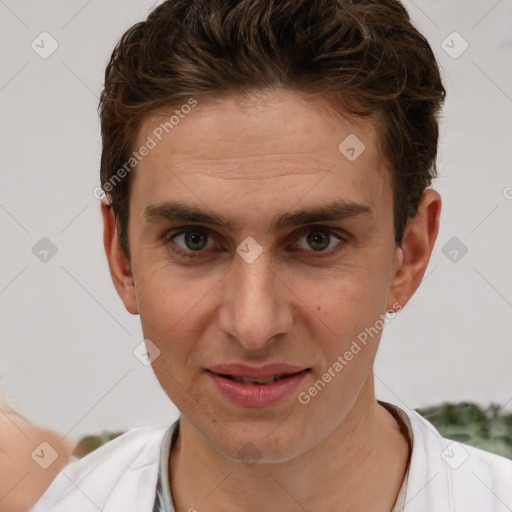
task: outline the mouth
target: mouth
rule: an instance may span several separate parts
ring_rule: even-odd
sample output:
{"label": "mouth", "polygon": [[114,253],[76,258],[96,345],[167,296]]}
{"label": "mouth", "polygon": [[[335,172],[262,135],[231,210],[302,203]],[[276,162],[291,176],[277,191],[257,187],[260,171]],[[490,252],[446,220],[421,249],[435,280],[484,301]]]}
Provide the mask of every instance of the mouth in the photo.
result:
{"label": "mouth", "polygon": [[267,385],[272,383],[278,381],[292,377],[296,376],[300,373],[307,372],[311,369],[307,369],[300,372],[294,373],[285,373],[274,375],[264,378],[250,378],[241,376],[237,376],[226,374],[218,373],[219,376],[233,381],[241,384],[250,385]]}
{"label": "mouth", "polygon": [[267,385],[296,375],[304,372],[311,371],[311,368],[276,362],[260,366],[248,365],[244,363],[228,363],[211,366],[205,369],[221,377],[241,384],[252,385]]}
{"label": "mouth", "polygon": [[276,405],[286,398],[290,399],[296,392],[304,378],[311,372],[311,368],[302,369],[298,367],[276,365],[271,369],[270,365],[264,369],[234,367],[226,368],[217,367],[215,372],[210,368],[205,371],[212,381],[214,393],[218,393],[234,405],[241,407],[261,408]]}

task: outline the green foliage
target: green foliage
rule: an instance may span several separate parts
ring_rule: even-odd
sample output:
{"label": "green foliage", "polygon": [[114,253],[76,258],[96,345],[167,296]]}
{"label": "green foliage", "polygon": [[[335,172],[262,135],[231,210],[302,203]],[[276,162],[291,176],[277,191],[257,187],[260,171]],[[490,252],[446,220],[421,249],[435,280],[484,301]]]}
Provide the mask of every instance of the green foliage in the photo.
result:
{"label": "green foliage", "polygon": [[437,428],[443,437],[489,451],[512,459],[512,414],[505,415],[500,414],[502,407],[492,403],[485,411],[472,402],[462,402],[457,404],[445,403],[441,405],[416,410]]}
{"label": "green foliage", "polygon": [[122,432],[112,432],[104,431],[99,435],[92,435],[86,436],[80,439],[73,453],[73,456],[79,459],[87,455],[101,446],[106,443],[110,441],[124,433]]}

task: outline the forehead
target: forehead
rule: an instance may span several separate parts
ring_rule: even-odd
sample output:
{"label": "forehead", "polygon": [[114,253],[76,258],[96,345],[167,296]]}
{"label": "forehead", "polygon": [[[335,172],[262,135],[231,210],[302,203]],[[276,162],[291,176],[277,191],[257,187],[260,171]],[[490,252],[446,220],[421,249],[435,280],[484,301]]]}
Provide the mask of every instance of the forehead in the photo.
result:
{"label": "forehead", "polygon": [[139,192],[151,189],[152,200],[156,199],[155,194],[165,200],[172,183],[176,186],[180,176],[194,181],[195,185],[204,188],[201,192],[210,192],[214,178],[216,190],[246,190],[248,185],[280,187],[284,190],[299,180],[315,183],[325,175],[324,187],[331,187],[332,180],[342,184],[349,195],[359,189],[360,199],[365,201],[365,195],[381,192],[384,185],[389,187],[390,175],[386,161],[379,152],[377,131],[371,119],[355,119],[342,115],[325,100],[290,91],[274,91],[247,96],[229,96],[206,100],[199,99],[193,108],[182,108],[176,105],[146,117],[139,127],[135,148],[143,147],[150,139],[152,148],[139,163],[133,174],[132,189],[137,188]]}

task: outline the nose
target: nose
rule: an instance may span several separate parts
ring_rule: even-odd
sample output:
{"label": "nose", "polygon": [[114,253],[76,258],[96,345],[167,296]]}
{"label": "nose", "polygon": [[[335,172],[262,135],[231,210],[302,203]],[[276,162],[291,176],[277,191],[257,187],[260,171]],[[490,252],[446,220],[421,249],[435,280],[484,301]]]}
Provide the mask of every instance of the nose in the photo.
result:
{"label": "nose", "polygon": [[278,335],[289,332],[293,323],[292,303],[290,299],[291,292],[279,275],[275,265],[271,265],[271,256],[264,251],[257,259],[249,263],[239,256],[235,256],[232,269],[225,277],[222,299],[219,316],[220,327],[223,331],[236,339],[244,348],[255,350],[263,348],[270,343]]}

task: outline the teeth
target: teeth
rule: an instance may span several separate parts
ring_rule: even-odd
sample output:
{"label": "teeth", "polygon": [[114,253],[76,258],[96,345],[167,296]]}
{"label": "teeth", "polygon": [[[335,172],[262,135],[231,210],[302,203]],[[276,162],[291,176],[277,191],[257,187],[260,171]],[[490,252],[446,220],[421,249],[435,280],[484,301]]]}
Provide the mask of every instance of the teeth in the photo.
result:
{"label": "teeth", "polygon": [[251,385],[260,384],[268,384],[277,380],[278,376],[273,376],[263,379],[252,379],[241,377],[232,376],[233,380],[240,383],[247,384],[253,384]]}

